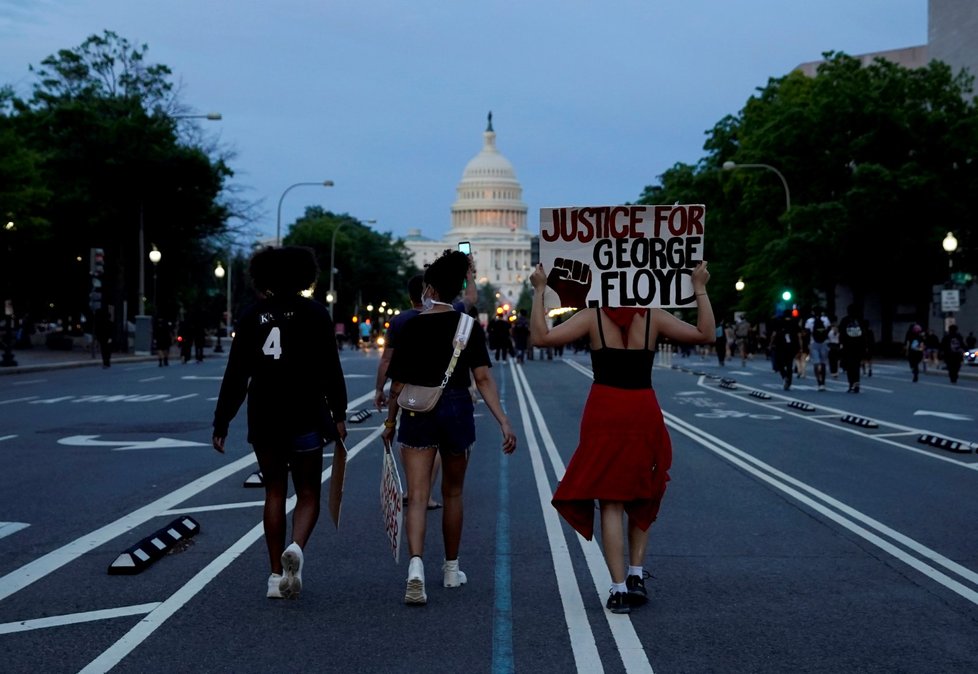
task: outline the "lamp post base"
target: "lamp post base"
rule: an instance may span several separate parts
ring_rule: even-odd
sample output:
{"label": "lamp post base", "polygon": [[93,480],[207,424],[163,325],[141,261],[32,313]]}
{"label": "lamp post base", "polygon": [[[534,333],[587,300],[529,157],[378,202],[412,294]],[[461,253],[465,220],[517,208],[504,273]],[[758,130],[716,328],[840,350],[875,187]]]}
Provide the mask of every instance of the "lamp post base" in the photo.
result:
{"label": "lamp post base", "polygon": [[8,348],[3,354],[2,359],[0,359],[0,367],[13,367],[18,365],[17,361],[16,361],[12,352]]}

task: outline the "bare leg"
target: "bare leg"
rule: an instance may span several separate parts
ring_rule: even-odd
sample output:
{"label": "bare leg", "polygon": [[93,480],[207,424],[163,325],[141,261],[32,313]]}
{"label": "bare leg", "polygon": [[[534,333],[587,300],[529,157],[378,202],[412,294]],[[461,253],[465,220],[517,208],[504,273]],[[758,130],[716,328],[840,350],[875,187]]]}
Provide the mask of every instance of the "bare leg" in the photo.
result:
{"label": "bare leg", "polygon": [[292,479],[297,498],[292,520],[292,540],[304,549],[318,519],[320,512],[323,458],[322,447],[317,449],[294,454],[291,461],[292,469]]}
{"label": "bare leg", "polygon": [[461,455],[450,455],[443,460],[442,496],[444,504],[443,521],[443,535],[446,560],[454,560],[458,558],[463,520],[463,487],[468,458],[466,453]]}
{"label": "bare leg", "polygon": [[649,530],[643,530],[629,518],[628,523],[629,553],[629,565],[639,567],[644,566],[647,545],[649,537]]}
{"label": "bare leg", "polygon": [[430,484],[432,467],[437,450],[433,447],[419,448],[403,448],[402,455],[405,469],[409,498],[406,528],[408,537],[409,556],[419,556],[423,555]]}
{"label": "bare leg", "polygon": [[442,463],[441,454],[436,452],[436,453],[431,473],[431,478],[429,492],[428,507],[436,507],[440,504],[433,500],[433,496],[436,491],[435,486]]}
{"label": "bare leg", "polygon": [[263,523],[272,574],[283,574],[281,558],[285,548],[286,530],[287,523],[285,507],[288,485],[288,470],[285,462],[277,458],[273,452],[256,448],[255,452],[264,478],[265,498],[263,513]]}
{"label": "bare leg", "polygon": [[607,566],[613,583],[624,583],[626,579],[626,571],[624,564],[623,502],[600,501],[600,508],[602,545]]}

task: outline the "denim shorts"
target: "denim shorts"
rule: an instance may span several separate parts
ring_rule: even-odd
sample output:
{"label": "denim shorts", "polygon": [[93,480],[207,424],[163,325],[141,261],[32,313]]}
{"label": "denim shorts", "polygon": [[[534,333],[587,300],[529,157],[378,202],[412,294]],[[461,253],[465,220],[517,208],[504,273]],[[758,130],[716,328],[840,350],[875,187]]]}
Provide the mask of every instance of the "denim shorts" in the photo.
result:
{"label": "denim shorts", "polygon": [[441,454],[462,455],[475,443],[474,407],[471,395],[467,388],[446,388],[433,411],[425,413],[410,412],[402,409],[397,439],[403,446],[415,448],[436,447]]}
{"label": "denim shorts", "polygon": [[828,352],[829,354],[828,344],[824,342],[820,343],[812,341],[809,348],[810,354],[810,360],[813,365],[828,364]]}

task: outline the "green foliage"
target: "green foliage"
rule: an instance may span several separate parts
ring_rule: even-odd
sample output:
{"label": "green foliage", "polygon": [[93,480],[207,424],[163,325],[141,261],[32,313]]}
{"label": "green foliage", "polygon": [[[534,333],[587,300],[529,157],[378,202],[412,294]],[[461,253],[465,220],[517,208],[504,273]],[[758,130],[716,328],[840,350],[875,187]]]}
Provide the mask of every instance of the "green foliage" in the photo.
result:
{"label": "green foliage", "polygon": [[[154,243],[164,253],[158,271],[159,304],[175,319],[178,308],[189,309],[209,301],[202,289],[212,288],[214,251],[227,249],[227,242],[217,240],[225,234],[232,207],[224,197],[225,183],[233,174],[222,158],[212,158],[208,149],[182,141],[179,126],[181,109],[174,95],[168,66],[146,63],[146,45],[136,47],[109,30],[100,35],[91,36],[75,49],[59,51],[31,69],[37,77],[29,100],[19,100],[7,90],[0,94],[0,135],[0,150],[6,158],[0,179],[0,208],[12,213],[17,222],[17,278],[26,278],[26,271],[53,268],[65,273],[31,274],[31,281],[14,288],[19,312],[56,318],[88,312],[88,251],[96,246],[106,250],[106,271],[102,295],[120,311],[126,302],[131,316],[137,311],[140,259]],[[152,265],[143,259],[147,300],[152,291]],[[140,224],[144,232],[144,250],[139,249]]]}
{"label": "green foliage", "polygon": [[[961,243],[961,263],[976,268],[978,199],[978,111],[970,95],[972,79],[937,62],[913,71],[880,59],[864,67],[859,60],[839,53],[828,53],[815,78],[797,72],[772,80],[749,99],[739,114],[726,116],[713,127],[704,146],[708,154],[695,166],[678,164],[660,176],[660,184],[645,188],[640,203],[706,203],[708,223],[706,253],[712,275],[710,289],[718,319],[744,308],[755,321],[771,315],[780,289],[791,286],[800,305],[831,302],[837,283],[851,287],[858,301],[871,292],[881,296],[885,312],[892,311],[898,298],[913,297],[926,313],[930,283],[942,280],[948,262],[939,244],[947,230],[954,230]],[[780,170],[790,187],[791,209],[786,213],[784,189],[775,171],[747,169],[721,170],[724,162],[766,164]],[[740,298],[732,287],[739,277],[747,283]]]}
{"label": "green foliage", "polygon": [[315,297],[324,302],[330,279],[331,246],[335,236],[335,268],[333,279],[337,297],[334,313],[337,322],[348,322],[355,312],[363,313],[367,304],[379,305],[381,301],[386,301],[390,307],[405,309],[411,306],[407,291],[407,281],[421,271],[413,264],[410,253],[400,239],[394,239],[390,233],[377,233],[348,214],[334,214],[317,206],[307,207],[304,214],[289,230],[283,240],[283,244],[308,246],[314,250],[321,270]]}

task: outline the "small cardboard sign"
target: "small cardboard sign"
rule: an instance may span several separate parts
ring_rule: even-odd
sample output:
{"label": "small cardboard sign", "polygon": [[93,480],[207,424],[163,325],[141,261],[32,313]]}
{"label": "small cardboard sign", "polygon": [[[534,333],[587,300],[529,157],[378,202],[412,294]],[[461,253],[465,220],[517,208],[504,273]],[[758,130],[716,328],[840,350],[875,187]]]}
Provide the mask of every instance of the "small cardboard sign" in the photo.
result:
{"label": "small cardboard sign", "polygon": [[348,451],[342,439],[336,438],[331,469],[330,485],[328,499],[328,509],[335,526],[338,530],[339,523]]}
{"label": "small cardboard sign", "polygon": [[385,449],[380,486],[380,499],[382,519],[386,534],[395,563],[399,562],[399,556],[400,544],[403,532],[403,490],[397,466],[389,444],[385,442]]}

